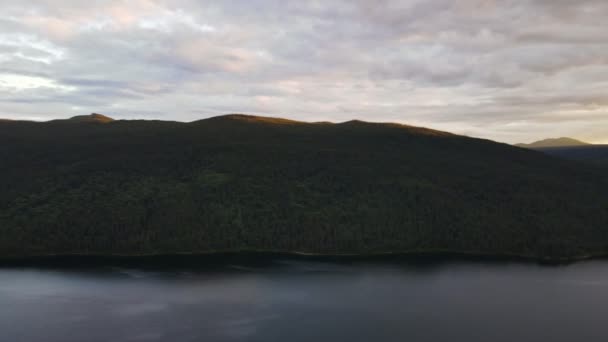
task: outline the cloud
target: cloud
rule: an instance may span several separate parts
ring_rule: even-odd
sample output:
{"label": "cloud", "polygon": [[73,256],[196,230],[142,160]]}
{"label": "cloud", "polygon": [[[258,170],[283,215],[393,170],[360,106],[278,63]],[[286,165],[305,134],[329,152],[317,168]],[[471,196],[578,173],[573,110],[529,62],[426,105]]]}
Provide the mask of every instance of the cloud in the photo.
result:
{"label": "cloud", "polygon": [[547,136],[566,135],[598,142],[608,140],[608,98],[603,94],[608,85],[608,4],[602,0],[429,0],[289,1],[267,0],[204,2],[193,0],[112,0],[89,2],[70,0],[3,1],[0,8],[0,116],[12,118],[56,118],[91,112],[104,112],[122,118],[143,117],[189,121],[229,112],[246,112],[281,116],[310,121],[323,120],[340,121],[356,118],[373,121],[394,121],[421,125],[508,142],[528,141]]}

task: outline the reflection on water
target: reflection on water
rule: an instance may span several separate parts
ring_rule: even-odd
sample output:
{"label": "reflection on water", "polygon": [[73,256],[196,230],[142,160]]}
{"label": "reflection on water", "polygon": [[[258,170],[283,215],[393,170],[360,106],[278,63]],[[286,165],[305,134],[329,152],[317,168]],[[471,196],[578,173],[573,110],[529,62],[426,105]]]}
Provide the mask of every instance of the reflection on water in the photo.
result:
{"label": "reflection on water", "polygon": [[17,342],[126,341],[541,341],[605,341],[608,336],[604,321],[608,313],[608,261],[596,261],[551,267],[532,264],[497,262],[488,263],[468,261],[441,263],[391,261],[375,262],[364,261],[338,262],[278,258],[261,260],[243,257],[184,264],[159,265],[155,263],[143,265],[115,263],[65,268],[49,267],[40,268],[24,267],[0,268],[0,340]]}

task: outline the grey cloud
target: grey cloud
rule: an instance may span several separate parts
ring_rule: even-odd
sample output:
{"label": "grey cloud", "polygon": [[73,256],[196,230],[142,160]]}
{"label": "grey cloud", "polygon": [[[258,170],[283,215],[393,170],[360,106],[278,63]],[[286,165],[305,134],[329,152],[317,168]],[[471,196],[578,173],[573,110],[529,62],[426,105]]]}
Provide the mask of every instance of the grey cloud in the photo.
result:
{"label": "grey cloud", "polygon": [[83,87],[99,87],[120,88],[124,88],[128,86],[128,83],[126,82],[117,81],[104,79],[97,79],[77,78],[69,77],[67,78],[63,78],[59,80],[63,84],[76,86]]}

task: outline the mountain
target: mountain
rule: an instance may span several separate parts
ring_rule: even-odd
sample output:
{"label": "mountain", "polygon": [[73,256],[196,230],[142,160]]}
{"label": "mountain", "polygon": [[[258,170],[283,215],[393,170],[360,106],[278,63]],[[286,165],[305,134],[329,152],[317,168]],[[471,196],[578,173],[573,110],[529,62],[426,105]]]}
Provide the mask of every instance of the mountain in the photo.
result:
{"label": "mountain", "polygon": [[558,147],[582,146],[591,144],[578,140],[566,137],[562,137],[560,138],[556,138],[546,139],[538,141],[528,144],[515,144],[519,147],[530,148],[535,148]]}
{"label": "mountain", "polygon": [[535,148],[535,150],[551,155],[562,158],[593,164],[606,167],[608,164],[608,145],[598,145],[595,144],[591,145],[573,146],[557,147]]}
{"label": "mountain", "polygon": [[115,120],[105,115],[94,113],[93,113],[89,115],[85,115],[75,116],[71,118],[62,120],[54,120],[57,121],[65,121],[75,123],[108,123],[113,121]]}
{"label": "mountain", "polygon": [[333,254],[434,253],[468,253],[494,255],[513,255],[544,259],[577,258],[608,253],[608,178],[603,169],[495,142],[412,126],[356,121],[341,123],[308,123],[283,119],[241,115],[227,115],[188,123],[157,121],[64,120],[47,122],[0,121],[0,256],[15,257],[56,254],[117,254],[124,255],[258,251]]}
{"label": "mountain", "polygon": [[530,144],[516,144],[516,146],[532,149],[554,156],[566,159],[584,162],[602,166],[608,166],[608,145],[597,145],[591,144],[570,138],[563,137],[563,138],[541,140]]}

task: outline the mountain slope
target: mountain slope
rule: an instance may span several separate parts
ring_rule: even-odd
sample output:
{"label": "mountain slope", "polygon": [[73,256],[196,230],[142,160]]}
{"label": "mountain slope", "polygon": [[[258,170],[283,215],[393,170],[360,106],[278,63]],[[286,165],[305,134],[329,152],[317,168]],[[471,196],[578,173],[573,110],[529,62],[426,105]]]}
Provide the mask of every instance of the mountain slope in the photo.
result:
{"label": "mountain slope", "polygon": [[546,139],[538,141],[528,144],[515,144],[519,147],[530,148],[536,148],[559,147],[563,147],[580,146],[591,145],[587,143],[579,140],[566,137],[559,138],[554,138]]}
{"label": "mountain slope", "polygon": [[352,121],[340,124],[299,122],[289,120],[239,115],[229,115],[188,123],[153,121],[128,121],[92,122],[54,121],[45,123],[9,121],[0,123],[0,244],[0,257],[55,254],[139,254],[228,251],[267,251],[325,253],[449,252],[518,255],[542,258],[571,258],[608,252],[608,181],[603,170],[547,156],[541,153],[494,142],[410,126]]}
{"label": "mountain slope", "polygon": [[535,150],[558,157],[602,166],[608,166],[608,145],[603,145],[596,144],[592,145],[557,147],[535,148]]}

